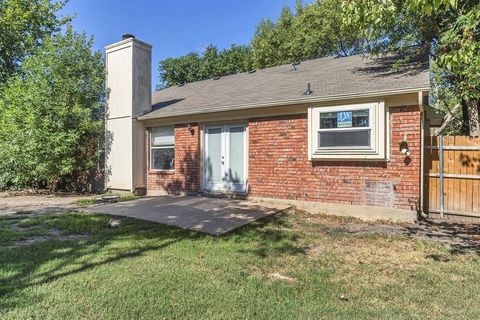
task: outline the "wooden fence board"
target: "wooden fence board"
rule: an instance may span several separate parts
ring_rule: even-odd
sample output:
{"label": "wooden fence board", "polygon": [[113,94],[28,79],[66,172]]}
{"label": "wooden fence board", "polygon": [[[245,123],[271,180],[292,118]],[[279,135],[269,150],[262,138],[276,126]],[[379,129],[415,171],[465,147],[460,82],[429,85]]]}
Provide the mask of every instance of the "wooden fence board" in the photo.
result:
{"label": "wooden fence board", "polygon": [[[473,189],[472,192],[472,212],[480,212],[480,180],[475,180],[472,186]],[[473,174],[479,174],[480,172],[480,167],[479,169],[480,164],[474,162],[479,161],[480,161],[480,151],[474,151],[473,154],[474,163],[472,167]]]}
{"label": "wooden fence board", "polygon": [[[455,201],[454,197],[455,193],[453,191],[455,188],[455,181],[452,179],[447,179],[445,182],[446,186],[445,190],[446,190],[445,198],[446,198],[445,208],[448,210],[453,210]],[[445,166],[446,170],[446,173],[451,174],[455,174],[454,156],[454,152],[448,152],[445,158],[447,162]],[[445,143],[449,146],[454,145],[454,136],[448,136]]]}
{"label": "wooden fence board", "polygon": [[[470,180],[466,180],[466,195],[465,212],[473,212],[473,182],[475,181]],[[465,166],[466,170],[465,170],[467,175],[473,175],[474,173],[473,167],[470,163]],[[466,156],[469,160],[473,158],[473,151],[469,150],[465,152]],[[472,140],[473,139],[467,139],[466,144],[467,146],[471,146]]]}
{"label": "wooden fence board", "polygon": [[[443,201],[444,209],[446,214],[456,214],[480,217],[480,170],[480,137],[454,136],[444,136],[443,139],[443,176]],[[425,190],[424,191],[425,198],[424,205],[426,210],[432,212],[438,212],[440,209],[440,164],[439,157],[440,153],[439,146],[441,137],[426,137],[425,141],[424,160],[424,172],[425,176],[424,183]]]}

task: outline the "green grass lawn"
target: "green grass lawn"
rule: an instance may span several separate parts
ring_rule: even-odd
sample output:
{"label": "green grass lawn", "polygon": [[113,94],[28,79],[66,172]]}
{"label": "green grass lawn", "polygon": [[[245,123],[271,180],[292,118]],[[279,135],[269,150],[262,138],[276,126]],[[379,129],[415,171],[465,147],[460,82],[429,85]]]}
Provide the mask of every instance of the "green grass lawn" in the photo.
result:
{"label": "green grass lawn", "polygon": [[[0,218],[0,318],[5,319],[163,319],[372,319],[480,319],[480,258],[476,253],[454,252],[442,245],[396,236],[385,236],[373,234],[357,235],[322,220],[311,222],[291,214],[271,218],[243,228],[226,236],[215,237],[167,226],[122,218],[122,227],[113,229],[109,227],[110,216],[76,213],[66,213],[61,215],[34,217],[26,213],[17,218]],[[28,237],[51,234],[52,227],[66,235],[72,233],[84,237],[66,240],[56,235],[45,241],[19,245],[19,241]]]}

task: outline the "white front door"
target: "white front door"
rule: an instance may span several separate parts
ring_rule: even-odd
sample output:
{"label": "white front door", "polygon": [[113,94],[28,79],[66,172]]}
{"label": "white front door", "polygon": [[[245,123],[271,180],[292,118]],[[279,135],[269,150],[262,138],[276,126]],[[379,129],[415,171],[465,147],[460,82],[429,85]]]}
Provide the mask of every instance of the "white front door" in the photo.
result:
{"label": "white front door", "polygon": [[204,189],[212,191],[235,192],[246,192],[246,186],[247,174],[246,157],[247,153],[246,146],[246,124],[237,124],[235,125],[214,125],[205,127],[204,154],[204,161],[203,165],[204,169]]}

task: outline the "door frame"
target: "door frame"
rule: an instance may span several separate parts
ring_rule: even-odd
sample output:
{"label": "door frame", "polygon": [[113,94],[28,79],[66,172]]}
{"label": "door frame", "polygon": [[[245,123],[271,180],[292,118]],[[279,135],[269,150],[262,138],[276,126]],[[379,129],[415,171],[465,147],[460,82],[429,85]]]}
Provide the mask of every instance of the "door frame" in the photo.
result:
{"label": "door frame", "polygon": [[226,138],[224,134],[225,130],[225,125],[206,125],[204,128],[204,136],[203,134],[204,139],[203,143],[204,147],[202,151],[202,168],[203,184],[202,186],[204,190],[215,192],[221,192],[225,191],[224,171],[222,173],[222,169],[227,166],[225,165],[226,159],[223,159],[223,163],[220,174],[221,178],[220,184],[216,183],[210,184],[206,178],[208,169],[205,163],[208,147],[207,138],[207,134],[209,129],[220,129],[220,152],[222,156],[225,154],[225,138]]}
{"label": "door frame", "polygon": [[[201,190],[206,192],[228,194],[232,193],[239,194],[246,194],[248,190],[249,154],[248,144],[249,138],[249,130],[248,121],[244,120],[245,121],[235,121],[211,122],[200,124],[200,180]],[[243,126],[245,130],[244,131],[244,168],[245,180],[243,188],[240,190],[229,190],[229,188],[224,187],[219,190],[213,190],[207,187],[205,159],[206,155],[206,132],[207,128],[216,128],[214,127],[222,128],[222,152],[226,154],[227,141],[225,141],[227,138],[226,130],[231,127],[235,127],[238,126]],[[225,158],[225,169],[228,165],[228,157]]]}

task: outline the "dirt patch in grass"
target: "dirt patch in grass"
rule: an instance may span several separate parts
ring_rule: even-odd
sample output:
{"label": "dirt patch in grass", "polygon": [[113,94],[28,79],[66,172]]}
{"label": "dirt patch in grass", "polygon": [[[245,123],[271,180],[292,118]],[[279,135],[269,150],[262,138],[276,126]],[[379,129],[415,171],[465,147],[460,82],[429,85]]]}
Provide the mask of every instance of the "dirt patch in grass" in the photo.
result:
{"label": "dirt patch in grass", "polygon": [[43,214],[61,210],[67,210],[76,206],[71,204],[79,197],[75,195],[46,195],[16,194],[15,195],[3,193],[0,197],[0,216],[4,215],[27,214]]}
{"label": "dirt patch in grass", "polygon": [[411,239],[416,239],[435,242],[445,244],[451,247],[455,251],[474,251],[480,254],[480,224],[472,224],[447,223],[432,221],[422,221],[414,224],[404,223],[393,223],[386,221],[378,221],[366,222],[355,218],[316,214],[311,214],[304,211],[292,210],[291,214],[295,217],[300,230],[316,233],[334,233],[349,234],[359,236],[372,236],[376,235],[391,236],[404,236]]}
{"label": "dirt patch in grass", "polygon": [[27,232],[33,230],[37,228],[36,226],[25,226],[17,222],[18,223],[11,224],[10,227],[16,231],[21,232]]}
{"label": "dirt patch in grass", "polygon": [[293,277],[287,276],[277,272],[273,272],[269,274],[268,273],[268,277],[273,280],[275,280],[284,281],[290,283],[294,282],[295,280]]}
{"label": "dirt patch in grass", "polygon": [[[54,215],[17,215],[4,218],[0,220],[0,225],[2,228],[0,231],[0,240],[4,240],[4,244],[11,244],[17,246],[24,246],[51,240],[61,240],[59,241],[85,239],[93,235],[84,230],[85,226],[72,225],[72,214],[66,214],[62,216]],[[96,222],[104,225],[103,221]]]}
{"label": "dirt patch in grass", "polygon": [[90,237],[92,235],[84,234],[71,234],[73,233],[64,234],[63,232],[59,232],[62,234],[58,234],[54,229],[48,232],[50,233],[46,235],[36,236],[31,236],[15,242],[15,245],[20,246],[30,245],[35,243],[53,240],[58,240],[62,241],[71,240],[86,239]]}
{"label": "dirt patch in grass", "polygon": [[[85,239],[91,237],[91,235],[86,233],[84,234],[72,233],[65,230],[60,229],[56,228],[48,228],[43,230],[44,234],[40,235],[36,235],[24,237],[21,240],[15,241],[15,245],[20,246],[29,245],[40,242],[52,240],[61,240],[59,241],[72,240]],[[17,231],[22,232],[29,232],[43,227],[45,226],[34,226],[36,225],[28,226],[23,226],[19,223],[16,223],[9,226]]]}

